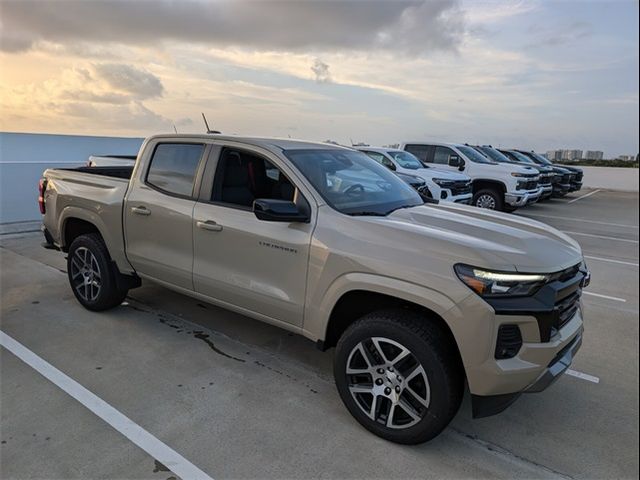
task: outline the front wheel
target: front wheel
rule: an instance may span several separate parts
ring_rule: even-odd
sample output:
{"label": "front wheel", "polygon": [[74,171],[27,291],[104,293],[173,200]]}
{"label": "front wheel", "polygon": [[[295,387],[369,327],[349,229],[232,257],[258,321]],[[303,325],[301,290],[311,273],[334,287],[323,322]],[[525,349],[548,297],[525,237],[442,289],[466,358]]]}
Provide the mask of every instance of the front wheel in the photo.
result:
{"label": "front wheel", "polygon": [[493,210],[504,211],[504,202],[502,193],[492,189],[485,189],[479,191],[474,194],[472,202],[473,205],[479,208],[483,208]]}
{"label": "front wheel", "polygon": [[78,237],[72,242],[69,248],[67,260],[67,269],[70,285],[77,300],[86,308],[93,311],[99,311],[109,309],[121,304],[127,294],[127,290],[119,288],[116,281],[116,271],[112,264],[110,256],[102,239],[98,234],[85,234]]}
{"label": "front wheel", "polygon": [[334,376],[339,393],[345,405],[355,419],[371,432],[385,439],[402,444],[418,444],[434,438],[449,424],[459,408],[463,391],[463,375],[457,351],[446,334],[435,324],[410,310],[390,310],[368,314],[349,327],[338,342],[334,363]]}

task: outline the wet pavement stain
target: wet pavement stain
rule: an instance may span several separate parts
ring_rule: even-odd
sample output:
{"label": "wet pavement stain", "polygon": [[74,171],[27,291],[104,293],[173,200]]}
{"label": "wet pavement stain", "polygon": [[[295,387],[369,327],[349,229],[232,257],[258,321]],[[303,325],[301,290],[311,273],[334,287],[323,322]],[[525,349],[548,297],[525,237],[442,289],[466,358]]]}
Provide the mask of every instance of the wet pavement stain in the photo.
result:
{"label": "wet pavement stain", "polygon": [[194,337],[203,341],[215,352],[225,357],[242,363],[246,363],[246,360],[233,356],[222,351],[218,349],[215,345],[210,339],[210,335],[206,334],[201,331],[194,331]]}
{"label": "wet pavement stain", "polygon": [[154,460],[154,466],[153,473],[162,472],[170,472],[170,469],[157,460]]}

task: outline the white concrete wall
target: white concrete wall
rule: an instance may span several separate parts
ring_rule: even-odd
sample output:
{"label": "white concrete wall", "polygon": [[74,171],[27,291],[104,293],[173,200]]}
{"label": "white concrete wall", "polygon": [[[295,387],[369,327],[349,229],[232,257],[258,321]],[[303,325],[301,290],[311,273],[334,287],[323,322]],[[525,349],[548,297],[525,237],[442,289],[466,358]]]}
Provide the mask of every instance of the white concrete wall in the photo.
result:
{"label": "white concrete wall", "polygon": [[0,223],[37,220],[41,218],[37,203],[38,190],[37,186],[43,170],[53,167],[70,167],[82,165],[91,154],[108,154],[133,155],[137,154],[143,140],[142,138],[128,138],[81,136],[13,133],[0,133]]}
{"label": "white concrete wall", "polygon": [[590,167],[580,166],[584,171],[584,177],[583,184],[585,188],[599,188],[624,191],[639,192],[639,169],[635,168],[596,167]]}

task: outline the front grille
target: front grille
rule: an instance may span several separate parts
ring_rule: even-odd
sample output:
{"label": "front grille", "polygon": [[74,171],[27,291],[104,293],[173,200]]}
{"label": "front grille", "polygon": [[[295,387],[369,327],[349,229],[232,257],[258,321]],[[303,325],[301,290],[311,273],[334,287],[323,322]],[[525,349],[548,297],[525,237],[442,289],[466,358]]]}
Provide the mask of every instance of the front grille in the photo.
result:
{"label": "front grille", "polygon": [[569,174],[564,174],[562,177],[562,183],[565,184],[570,183],[571,179],[571,175]]}
{"label": "front grille", "polygon": [[455,181],[445,187],[450,189],[452,193],[452,196],[455,196],[472,193],[472,187],[470,182],[465,180],[461,181]]}
{"label": "front grille", "polygon": [[576,173],[573,181],[576,182],[582,182],[583,178],[583,173]]}
{"label": "front grille", "polygon": [[540,177],[540,182],[538,183],[542,186],[551,186],[554,178],[555,178],[555,174],[545,174]]}
{"label": "front grille", "polygon": [[518,182],[517,190],[531,190],[536,189],[538,185],[538,181],[533,180],[531,181]]}

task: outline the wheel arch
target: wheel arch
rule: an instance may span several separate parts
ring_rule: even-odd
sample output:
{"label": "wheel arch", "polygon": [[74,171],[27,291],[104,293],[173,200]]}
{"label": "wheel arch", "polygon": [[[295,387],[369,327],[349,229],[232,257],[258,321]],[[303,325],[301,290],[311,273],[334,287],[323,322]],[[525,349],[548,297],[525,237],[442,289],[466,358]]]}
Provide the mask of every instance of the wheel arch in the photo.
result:
{"label": "wheel arch", "polygon": [[508,190],[504,182],[492,179],[481,179],[474,179],[472,183],[473,193],[474,195],[478,192],[484,189],[496,189],[500,192],[504,194]]}

